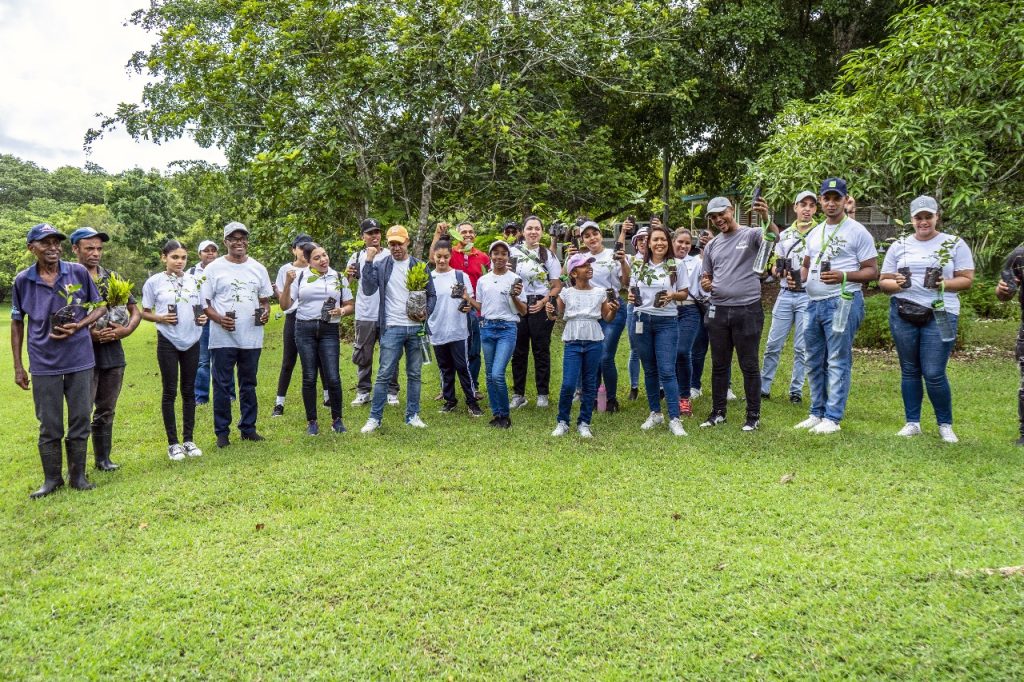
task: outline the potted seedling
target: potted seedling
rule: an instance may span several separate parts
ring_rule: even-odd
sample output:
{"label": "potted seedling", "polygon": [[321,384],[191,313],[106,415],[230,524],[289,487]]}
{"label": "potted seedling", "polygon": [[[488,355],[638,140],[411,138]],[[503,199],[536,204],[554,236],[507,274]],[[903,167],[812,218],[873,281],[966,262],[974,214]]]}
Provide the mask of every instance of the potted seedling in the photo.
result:
{"label": "potted seedling", "polygon": [[[340,295],[343,285],[340,277],[328,273],[320,274],[311,269],[306,280],[307,283],[313,283],[323,279],[325,287],[325,291],[332,290]],[[328,296],[323,303],[319,316],[319,320],[323,322],[329,322],[332,316],[330,312],[336,308],[338,299],[333,296]]]}
{"label": "potted seedling", "polygon": [[130,316],[127,308],[127,304],[132,291],[133,283],[127,279],[122,279],[115,273],[110,273],[105,286],[105,297],[107,312],[95,322],[95,328],[103,330],[112,324],[125,327],[129,322]]}
{"label": "potted seedling", "polygon": [[[200,316],[205,315],[205,307],[200,303],[192,303],[194,323],[197,326],[202,326],[199,320]],[[202,285],[205,281],[205,276],[201,276],[195,279],[195,293],[197,299],[201,300],[201,293]]]}
{"label": "potted seedling", "polygon": [[[230,284],[232,292],[231,297],[232,305],[231,309],[224,313],[226,318],[237,319],[237,313],[236,308],[239,303],[252,300],[252,289],[251,284],[235,279]],[[254,312],[254,318],[257,325],[261,325],[262,311],[261,307],[257,306]]]}
{"label": "potted seedling", "polygon": [[[655,274],[653,268],[650,268],[646,262],[642,262],[635,272],[635,279],[646,286],[651,286],[654,280]],[[644,303],[639,286],[631,286],[630,291],[634,299],[634,307],[641,307]]]}
{"label": "potted seedling", "polygon": [[952,258],[954,249],[959,239],[958,237],[950,237],[942,242],[939,249],[934,256],[935,265],[926,268],[923,286],[928,289],[937,289],[944,266],[949,263]]}
{"label": "potted seedling", "polygon": [[66,284],[60,292],[54,292],[59,296],[64,299],[66,305],[50,315],[50,327],[51,331],[55,328],[76,322],[80,316],[80,312],[84,313],[94,305],[82,303],[75,296],[83,287],[79,284]]}
{"label": "potted seedling", "polygon": [[[667,303],[667,298],[668,294],[667,290],[659,290],[655,295],[654,306],[658,308],[664,307]],[[677,273],[677,267],[675,259],[667,259],[665,262],[667,272],[671,281]]]}
{"label": "potted seedling", "polygon": [[421,319],[425,317],[427,305],[426,298],[426,290],[429,278],[425,262],[419,262],[410,267],[406,275],[406,287],[409,292],[409,297],[406,307],[406,312],[410,319]]}

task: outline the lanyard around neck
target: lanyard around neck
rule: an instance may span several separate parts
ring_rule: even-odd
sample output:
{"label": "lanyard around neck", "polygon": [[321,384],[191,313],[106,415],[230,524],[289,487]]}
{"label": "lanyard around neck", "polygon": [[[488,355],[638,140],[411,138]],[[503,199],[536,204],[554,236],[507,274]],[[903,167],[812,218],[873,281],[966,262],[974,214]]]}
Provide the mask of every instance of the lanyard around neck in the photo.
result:
{"label": "lanyard around neck", "polygon": [[825,228],[823,227],[822,241],[821,248],[814,264],[820,264],[823,256],[826,251],[830,246],[836,235],[845,223],[849,216],[844,216],[843,220],[834,228],[826,241],[825,234]]}

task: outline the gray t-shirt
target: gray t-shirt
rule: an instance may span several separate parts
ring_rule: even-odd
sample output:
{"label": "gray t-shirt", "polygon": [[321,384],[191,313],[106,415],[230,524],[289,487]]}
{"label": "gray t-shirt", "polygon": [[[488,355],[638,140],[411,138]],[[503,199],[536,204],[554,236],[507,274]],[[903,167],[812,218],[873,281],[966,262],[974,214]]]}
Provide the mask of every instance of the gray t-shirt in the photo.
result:
{"label": "gray t-shirt", "polygon": [[710,302],[715,305],[734,306],[748,305],[759,301],[761,297],[761,285],[759,277],[753,272],[754,259],[762,242],[762,231],[757,228],[739,226],[728,233],[720,233],[710,241],[704,249],[703,272],[711,275],[713,283],[713,290],[710,295]]}

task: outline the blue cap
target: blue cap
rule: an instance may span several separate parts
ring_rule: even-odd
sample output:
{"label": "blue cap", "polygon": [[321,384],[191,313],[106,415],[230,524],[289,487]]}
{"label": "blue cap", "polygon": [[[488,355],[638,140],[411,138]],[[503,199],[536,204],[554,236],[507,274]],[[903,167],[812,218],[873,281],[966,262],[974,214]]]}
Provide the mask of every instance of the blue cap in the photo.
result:
{"label": "blue cap", "polygon": [[77,244],[81,239],[96,238],[98,237],[102,242],[106,242],[110,239],[109,235],[103,232],[100,232],[91,227],[81,227],[72,232],[69,237],[72,244],[73,245]]}
{"label": "blue cap", "polygon": [[48,237],[54,236],[61,240],[67,239],[66,236],[51,225],[46,223],[42,223],[34,226],[28,231],[26,239],[27,244],[44,239]]}
{"label": "blue cap", "polygon": [[291,247],[294,248],[298,247],[306,243],[313,242],[313,238],[307,234],[299,234],[292,240]]}
{"label": "blue cap", "polygon": [[845,180],[841,178],[828,178],[821,184],[820,195],[823,196],[829,192],[834,192],[844,197],[848,195],[847,188],[847,184]]}

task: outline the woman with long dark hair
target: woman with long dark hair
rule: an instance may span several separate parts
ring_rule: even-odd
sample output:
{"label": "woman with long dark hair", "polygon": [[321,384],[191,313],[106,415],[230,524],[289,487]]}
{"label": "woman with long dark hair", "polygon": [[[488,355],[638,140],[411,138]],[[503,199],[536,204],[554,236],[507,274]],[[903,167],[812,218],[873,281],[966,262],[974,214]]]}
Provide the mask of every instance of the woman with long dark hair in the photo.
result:
{"label": "woman with long dark hair", "polygon": [[[188,252],[180,242],[172,239],[165,244],[161,251],[161,260],[165,265],[165,271],[151,276],[142,287],[142,317],[157,325],[157,359],[162,381],[161,411],[168,442],[168,456],[173,461],[180,461],[187,457],[198,457],[203,454],[193,441],[195,417],[195,380],[199,362],[200,338],[207,319],[200,301],[200,283],[194,276],[185,272],[188,256]],[[182,443],[178,437],[175,410],[179,379],[182,404]]]}

